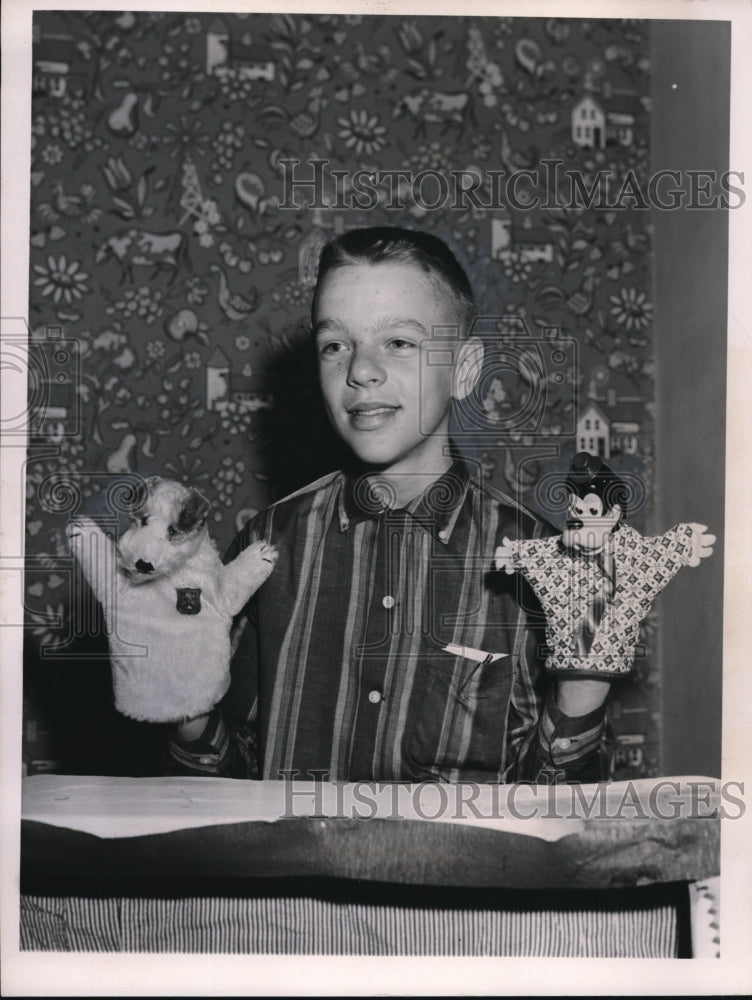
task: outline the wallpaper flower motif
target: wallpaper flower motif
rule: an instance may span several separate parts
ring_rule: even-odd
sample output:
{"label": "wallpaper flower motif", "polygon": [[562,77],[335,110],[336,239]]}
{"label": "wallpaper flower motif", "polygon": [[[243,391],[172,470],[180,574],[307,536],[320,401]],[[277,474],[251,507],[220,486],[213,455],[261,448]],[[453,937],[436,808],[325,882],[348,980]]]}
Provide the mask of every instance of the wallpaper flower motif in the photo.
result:
{"label": "wallpaper flower motif", "polygon": [[[318,252],[330,236],[350,227],[391,223],[428,229],[447,241],[467,268],[485,317],[515,317],[511,335],[528,337],[544,367],[522,364],[513,375],[490,363],[476,399],[466,448],[488,478],[534,505],[539,474],[581,446],[601,451],[617,466],[638,470],[650,484],[653,445],[650,232],[639,200],[648,165],[648,46],[640,21],[323,15],[54,11],[34,14],[30,322],[39,346],[63,339],[76,377],[56,386],[50,374],[48,418],[36,427],[28,464],[28,550],[40,571],[28,576],[29,658],[39,657],[39,643],[58,643],[69,596],[57,566],[67,558],[62,533],[70,505],[59,500],[64,485],[76,494],[71,504],[103,503],[112,478],[161,473],[196,483],[216,499],[213,532],[222,548],[246,519],[274,498],[331,468],[336,459],[312,379],[306,327]],[[629,697],[654,707],[659,679],[648,663]],[[657,769],[654,733],[639,751],[623,762],[634,774]],[[510,419],[528,399],[545,392],[546,405],[533,428]],[[552,329],[577,352],[561,370],[550,363]],[[500,320],[487,332],[489,349],[510,325]],[[541,191],[528,178],[543,169],[546,180]],[[597,418],[599,435],[585,430]]]}

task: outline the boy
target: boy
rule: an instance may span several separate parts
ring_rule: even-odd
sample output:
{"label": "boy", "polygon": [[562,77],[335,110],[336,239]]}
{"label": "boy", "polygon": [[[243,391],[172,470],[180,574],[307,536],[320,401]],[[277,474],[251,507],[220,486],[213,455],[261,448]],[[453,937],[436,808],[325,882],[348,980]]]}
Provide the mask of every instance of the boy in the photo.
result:
{"label": "boy", "polygon": [[243,745],[247,761],[250,731],[258,734],[258,778],[421,781],[599,780],[606,775],[601,701],[569,679],[547,692],[539,655],[541,618],[529,592],[522,601],[518,582],[493,570],[493,555],[504,536],[533,538],[551,531],[515,501],[477,480],[451,452],[448,436],[451,401],[470,394],[481,371],[483,344],[469,333],[476,312],[468,279],[444,242],[428,234],[392,228],[349,231],[323,249],[312,309],[313,334],[323,397],[330,421],[352,454],[352,463],[274,505],[241,532],[227,556],[231,558],[256,536],[278,546],[276,570],[238,618],[232,687],[200,740],[172,745],[175,758],[200,773],[237,774],[228,747]]}

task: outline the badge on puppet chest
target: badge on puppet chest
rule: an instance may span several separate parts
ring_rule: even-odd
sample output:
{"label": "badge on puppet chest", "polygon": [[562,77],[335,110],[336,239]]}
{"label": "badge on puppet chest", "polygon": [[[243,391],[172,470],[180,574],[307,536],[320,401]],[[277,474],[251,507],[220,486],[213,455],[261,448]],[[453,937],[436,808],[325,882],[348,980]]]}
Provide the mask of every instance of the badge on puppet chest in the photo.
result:
{"label": "badge on puppet chest", "polygon": [[201,588],[176,588],[177,595],[176,608],[180,614],[191,615],[196,615],[200,613],[201,609],[201,602],[200,598],[201,592]]}

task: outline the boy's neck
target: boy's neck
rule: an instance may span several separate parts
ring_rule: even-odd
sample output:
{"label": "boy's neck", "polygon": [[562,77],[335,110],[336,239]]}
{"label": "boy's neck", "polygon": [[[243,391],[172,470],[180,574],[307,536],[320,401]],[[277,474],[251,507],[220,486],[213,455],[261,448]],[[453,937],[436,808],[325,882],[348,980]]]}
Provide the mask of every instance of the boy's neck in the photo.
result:
{"label": "boy's neck", "polygon": [[403,468],[395,467],[383,470],[375,470],[367,475],[369,485],[374,492],[383,496],[387,506],[397,509],[402,508],[424,492],[429,486],[443,475],[452,467],[453,459],[448,454],[424,467]]}

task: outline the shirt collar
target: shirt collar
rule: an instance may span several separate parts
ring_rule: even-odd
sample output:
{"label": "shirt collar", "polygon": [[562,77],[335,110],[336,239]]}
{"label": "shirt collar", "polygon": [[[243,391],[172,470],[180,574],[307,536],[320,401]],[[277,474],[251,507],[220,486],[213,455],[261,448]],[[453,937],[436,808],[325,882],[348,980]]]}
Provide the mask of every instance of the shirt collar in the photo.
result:
{"label": "shirt collar", "polygon": [[[469,482],[469,475],[466,465],[457,458],[446,472],[427,486],[425,490],[402,508],[391,509],[395,516],[401,513],[418,523],[427,531],[444,544],[448,543],[467,493]],[[338,514],[340,531],[346,531],[352,526],[382,514],[389,509],[370,487],[363,474],[347,474],[344,478],[338,499]]]}

